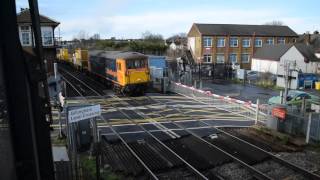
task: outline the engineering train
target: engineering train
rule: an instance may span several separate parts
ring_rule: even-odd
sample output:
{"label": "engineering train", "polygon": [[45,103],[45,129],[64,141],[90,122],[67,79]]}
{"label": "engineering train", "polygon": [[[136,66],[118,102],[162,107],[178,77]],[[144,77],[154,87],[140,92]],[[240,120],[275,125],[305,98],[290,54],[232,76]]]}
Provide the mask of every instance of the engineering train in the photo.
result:
{"label": "engineering train", "polygon": [[134,95],[142,95],[148,87],[151,81],[150,76],[150,70],[148,66],[148,56],[137,52],[121,51],[114,51],[92,50],[88,51],[86,50],[76,49],[75,53],[72,57],[64,55],[68,53],[66,49],[59,51],[57,58],[61,61],[71,64],[79,70],[87,72],[90,75],[99,80],[101,80],[107,84],[112,86],[114,91],[119,94]]}

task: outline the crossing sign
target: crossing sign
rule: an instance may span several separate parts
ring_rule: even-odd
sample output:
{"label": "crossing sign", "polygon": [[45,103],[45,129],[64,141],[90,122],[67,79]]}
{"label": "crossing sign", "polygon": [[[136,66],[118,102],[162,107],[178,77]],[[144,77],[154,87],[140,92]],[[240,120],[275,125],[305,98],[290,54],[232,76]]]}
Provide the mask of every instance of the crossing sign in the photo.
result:
{"label": "crossing sign", "polygon": [[76,122],[87,119],[93,118],[101,115],[101,110],[100,103],[99,105],[95,105],[89,106],[73,109],[68,111],[68,122],[71,123]]}

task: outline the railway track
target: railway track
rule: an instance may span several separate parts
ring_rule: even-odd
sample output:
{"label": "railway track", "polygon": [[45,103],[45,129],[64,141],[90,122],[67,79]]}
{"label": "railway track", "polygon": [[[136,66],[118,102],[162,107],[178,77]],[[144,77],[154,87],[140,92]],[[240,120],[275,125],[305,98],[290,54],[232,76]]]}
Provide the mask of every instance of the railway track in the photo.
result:
{"label": "railway track", "polygon": [[[161,171],[156,170],[162,170],[165,168],[172,168],[173,164],[180,164],[179,165],[180,167],[182,163],[184,166],[179,168],[183,171],[188,172],[189,176],[185,179],[209,179],[172,150],[165,144],[154,135],[142,126],[134,122],[130,116],[117,107],[113,106],[114,108],[118,109],[121,113],[127,117],[127,120],[140,126],[149,137],[146,139],[152,139],[147,141],[149,145],[152,144],[148,141],[153,141],[152,143],[154,147],[163,147],[162,150],[163,151],[162,156],[169,156],[166,158],[162,157],[162,158],[157,155],[151,153],[156,153],[148,148],[141,151],[142,145],[140,148],[139,144],[131,143],[127,143],[121,135],[116,132],[111,125],[108,125],[121,141],[125,146],[140,163],[149,173],[154,179],[161,179],[162,175],[161,176]],[[84,98],[83,93],[85,93],[89,95],[104,96],[104,95],[91,88],[87,83],[81,80],[71,73],[66,71],[65,69],[59,69],[64,72],[62,74],[63,77],[72,88],[76,91]],[[83,88],[79,91],[74,84],[80,85],[79,83],[87,88]],[[121,155],[123,159],[124,156],[132,160],[132,156],[128,155]],[[121,145],[119,146],[112,146],[117,149],[119,153]],[[101,117],[107,124],[109,123]],[[160,174],[158,176],[154,171]],[[122,145],[122,147],[122,153],[124,150]],[[163,162],[165,158],[167,162]],[[166,163],[172,165],[165,165]],[[179,163],[176,161],[180,161]]]}
{"label": "railway track", "polygon": [[[256,146],[234,136],[220,129],[218,129],[198,119],[198,122],[215,129],[218,138],[212,139],[206,137],[202,137],[179,124],[172,121],[170,122],[192,135],[189,137],[196,147],[204,147],[202,149],[208,152],[211,151],[213,157],[219,157],[223,159],[225,163],[231,161],[238,163],[252,174],[254,178],[261,179],[276,179],[298,177],[308,179],[320,179],[320,176],[301,168],[281,159],[266,151]],[[115,109],[116,109],[126,116],[128,121],[139,126],[148,135],[148,139],[153,139],[159,146],[159,144],[184,163],[185,169],[191,171],[200,178],[204,179],[208,179],[208,175],[206,176],[198,170],[202,169],[198,162],[193,162],[194,159],[201,159],[201,157],[187,158],[193,154],[188,153],[186,149],[180,149],[187,143],[178,141],[173,144],[173,141],[167,142],[163,142],[138,123],[135,122],[127,113],[123,112],[120,108],[113,105]],[[70,73],[65,70],[63,76],[68,80],[73,78],[72,82],[69,81],[71,87],[76,88],[72,83],[81,84],[86,87],[83,91],[92,91],[87,94],[89,95],[103,96],[105,95],[93,89],[89,86],[95,87],[93,79],[86,79],[82,80],[78,78],[76,73]],[[172,138],[179,138],[180,135],[165,128],[142,112],[135,109],[135,113],[143,118],[147,119],[155,125],[158,129],[163,129],[166,134]],[[110,97],[118,100],[123,107],[144,106],[144,104],[132,98],[131,97],[129,102],[117,96],[113,95]],[[169,109],[176,111],[186,116],[190,116],[178,108],[170,106],[164,102],[156,101],[147,95],[143,101],[151,101],[154,103],[165,105]],[[277,167],[282,169],[282,171],[289,172],[283,177],[279,178],[280,175],[272,172],[273,167]],[[130,150],[131,153],[138,149],[139,145],[128,144],[126,147]],[[154,174],[154,179],[158,178],[156,173],[151,172],[157,169],[153,167],[148,171],[151,175]],[[121,140],[121,135],[117,134],[110,124],[109,126],[122,142],[122,143],[126,143],[124,139]],[[217,165],[219,161],[213,158],[211,167]],[[150,162],[146,159],[142,158],[140,163],[145,162],[143,163]],[[147,166],[145,163],[144,168],[148,167],[153,165]],[[158,116],[162,116],[161,114],[157,114]],[[177,145],[181,142],[181,146]],[[206,167],[210,167],[209,163]],[[139,153],[141,157],[143,154]],[[220,176],[214,176],[217,178]]]}
{"label": "railway track", "polygon": [[[181,128],[185,129],[188,133],[192,134],[200,140],[217,149],[246,167],[250,171],[254,173],[258,176],[263,175],[261,178],[277,179],[281,179],[298,177],[301,179],[316,179],[320,179],[320,176],[309,171],[301,168],[293,164],[278,157],[267,151],[237,137],[227,132],[217,128],[205,122],[190,116],[183,111],[177,107],[167,105],[165,102],[157,101],[147,95],[144,100],[138,101],[130,97],[128,103],[134,106],[145,106],[140,102],[153,101],[154,105],[154,103],[162,104],[168,109],[174,110],[180,113],[197,121],[204,126],[208,126],[217,131],[217,138],[213,139],[207,138],[209,137],[202,138],[193,132],[189,130],[175,122],[172,121],[170,122]],[[278,172],[272,172],[274,167],[280,168],[287,173],[283,173],[283,174],[290,177],[284,177],[280,178]],[[162,116],[161,113],[157,115]],[[136,102],[133,105],[132,102]],[[153,112],[157,114],[157,111]],[[260,165],[265,164],[267,165]]]}

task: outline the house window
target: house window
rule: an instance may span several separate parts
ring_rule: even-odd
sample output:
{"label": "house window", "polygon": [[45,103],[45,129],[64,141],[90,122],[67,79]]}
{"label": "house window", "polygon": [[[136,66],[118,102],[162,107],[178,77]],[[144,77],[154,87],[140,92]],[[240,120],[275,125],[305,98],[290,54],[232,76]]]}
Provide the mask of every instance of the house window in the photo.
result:
{"label": "house window", "polygon": [[248,53],[245,53],[241,54],[241,62],[244,63],[249,63],[250,61],[250,55]]}
{"label": "house window", "polygon": [[277,43],[280,44],[285,44],[285,38],[284,37],[280,37],[280,39],[279,37]]}
{"label": "house window", "polygon": [[262,39],[260,38],[256,38],[255,41],[255,47],[262,47]]}
{"label": "house window", "polygon": [[225,62],[225,58],[224,54],[217,54],[216,61],[216,63],[220,64]]}
{"label": "house window", "polygon": [[203,40],[203,46],[206,47],[212,47],[212,38],[210,37],[204,37]]}
{"label": "house window", "polygon": [[31,45],[31,31],[30,26],[20,26],[20,38],[22,46],[27,46]]}
{"label": "house window", "polygon": [[242,47],[250,47],[250,38],[243,38],[242,41]]}
{"label": "house window", "polygon": [[51,27],[41,27],[42,39],[43,45],[46,46],[52,46],[53,44],[53,32]]}
{"label": "house window", "polygon": [[217,38],[217,47],[225,47],[225,38]]}
{"label": "house window", "polygon": [[229,45],[230,43],[230,47],[238,47],[238,38],[234,37],[231,37],[230,40]]}
{"label": "house window", "polygon": [[274,44],[274,42],[273,38],[268,38],[266,42],[269,46],[270,45]]}
{"label": "house window", "polygon": [[204,57],[203,62],[206,63],[211,63],[212,61],[212,55],[204,55]]}
{"label": "house window", "polygon": [[233,64],[237,63],[237,54],[235,53],[231,53],[229,56],[229,62]]}

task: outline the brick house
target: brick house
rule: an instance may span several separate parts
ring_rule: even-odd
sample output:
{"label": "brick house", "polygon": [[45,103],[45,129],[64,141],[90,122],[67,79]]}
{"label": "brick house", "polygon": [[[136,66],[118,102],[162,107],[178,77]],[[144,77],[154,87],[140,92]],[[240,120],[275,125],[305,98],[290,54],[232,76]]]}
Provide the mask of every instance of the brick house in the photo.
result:
{"label": "brick house", "polygon": [[265,44],[287,44],[296,42],[298,35],[291,29],[287,26],[263,25],[248,25],[226,24],[200,24],[194,23],[191,28],[188,34],[188,48],[196,62],[211,64],[213,63],[217,65],[226,64],[239,64],[241,68],[247,69],[251,69],[251,58],[255,51],[260,48]]}
{"label": "brick house", "polygon": [[[53,62],[55,61],[56,57],[56,48],[58,48],[58,45],[56,41],[55,42],[55,37],[54,30],[60,23],[50,18],[43,15],[40,15],[40,22],[42,39],[43,51],[45,61],[48,74],[50,76],[53,72]],[[23,48],[26,51],[33,53],[33,49],[35,46],[33,29],[32,28],[32,24],[31,17],[29,9],[22,9],[20,13],[17,14],[17,21],[19,33],[20,41]]]}

